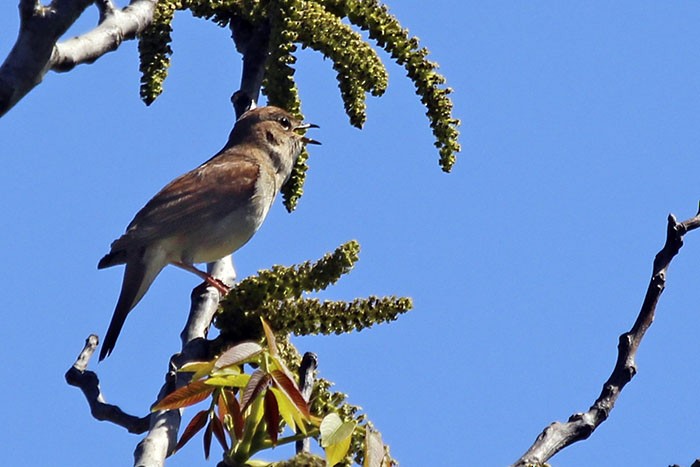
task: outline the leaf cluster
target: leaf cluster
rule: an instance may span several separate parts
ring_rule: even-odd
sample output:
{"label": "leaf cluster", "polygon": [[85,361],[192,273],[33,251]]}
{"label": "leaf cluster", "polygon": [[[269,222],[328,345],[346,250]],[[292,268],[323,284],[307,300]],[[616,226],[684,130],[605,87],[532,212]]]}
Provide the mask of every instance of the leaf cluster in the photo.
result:
{"label": "leaf cluster", "polygon": [[[179,370],[193,373],[190,383],[169,394],[152,407],[152,411],[180,409],[210,399],[209,407],[196,413],[183,432],[176,446],[177,451],[203,429],[204,458],[209,458],[213,436],[224,450],[224,464],[234,467],[248,465],[270,465],[266,462],[251,460],[252,456],[262,450],[310,437],[317,439],[326,452],[326,465],[348,464],[352,457],[364,459],[363,466],[392,466],[393,462],[378,433],[369,424],[359,425],[357,420],[344,416],[343,407],[337,408],[317,403],[315,407],[329,409],[323,413],[312,411],[300,391],[294,377],[283,360],[278,348],[275,335],[265,321],[261,320],[267,347],[251,341],[238,343],[210,361],[190,363]],[[300,458],[281,463],[285,465],[317,465],[312,455],[309,464]],[[250,375],[243,370],[246,363],[254,368]],[[357,439],[361,439],[361,447],[357,447]],[[285,433],[285,428],[289,428],[290,434]]]}

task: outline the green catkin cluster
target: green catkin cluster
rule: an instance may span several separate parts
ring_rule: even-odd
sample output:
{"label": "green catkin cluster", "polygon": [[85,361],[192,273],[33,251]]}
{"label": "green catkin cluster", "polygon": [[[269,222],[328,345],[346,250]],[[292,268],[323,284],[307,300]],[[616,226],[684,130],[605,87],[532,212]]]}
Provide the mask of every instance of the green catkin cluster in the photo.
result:
{"label": "green catkin cluster", "polygon": [[[292,66],[296,61],[294,54],[296,47],[295,43],[299,42],[298,33],[300,29],[300,13],[298,9],[297,0],[271,0],[271,7],[269,20],[271,24],[270,33],[270,50],[262,90],[268,100],[268,104],[287,109],[292,114],[303,120],[303,116],[300,110],[301,104],[294,76],[295,70]],[[293,168],[289,179],[282,188],[283,203],[289,212],[293,211],[303,193],[303,188],[308,168],[307,162],[309,155],[305,148],[298,158]]]}
{"label": "green catkin cluster", "polygon": [[351,241],[339,247],[332,253],[326,255],[315,263],[306,262],[296,266],[287,267],[277,265],[268,270],[259,271],[257,275],[249,277],[238,283],[221,303],[221,311],[217,316],[214,324],[226,338],[235,341],[242,335],[251,331],[255,336],[260,334],[259,316],[263,316],[278,333],[289,331],[277,326],[279,316],[269,317],[266,312],[271,309],[279,309],[278,303],[299,299],[304,292],[319,291],[334,283],[344,274],[350,271],[359,257],[359,244],[355,241]]}
{"label": "green catkin cluster", "polygon": [[323,301],[313,298],[307,298],[270,303],[266,303],[255,313],[263,316],[270,322],[274,329],[286,332],[291,332],[296,335],[339,334],[362,330],[376,324],[395,320],[399,314],[406,312],[412,308],[412,302],[410,298],[400,297],[379,297],[371,296],[366,298],[359,298],[350,302],[340,301]]}
{"label": "green catkin cluster", "polygon": [[280,334],[292,332],[297,335],[326,334],[338,334],[361,330],[376,324],[395,320],[398,315],[412,309],[411,298],[390,296],[358,298],[350,302],[329,300],[321,301],[315,298],[301,297],[306,292],[319,291],[334,283],[344,274],[350,271],[358,259],[359,243],[352,241],[341,246],[315,263],[306,262],[297,266],[286,267],[277,265],[245,279],[235,286],[222,302],[222,310],[217,316],[215,325],[227,339],[235,340],[243,333],[252,332],[254,336],[259,334],[259,317],[264,317],[273,329]]}
{"label": "green catkin cluster", "polygon": [[141,78],[140,95],[142,100],[149,106],[163,92],[162,84],[167,76],[167,71],[170,65],[170,57],[172,50],[170,46],[172,29],[171,24],[176,10],[182,8],[182,2],[178,0],[157,1],[155,8],[152,22],[149,28],[144,31],[139,38],[138,46],[140,57],[140,70],[142,74]]}
{"label": "green catkin cluster", "polygon": [[418,38],[408,36],[408,32],[388,10],[386,6],[375,0],[320,0],[324,5],[338,16],[347,17],[349,21],[364,30],[368,31],[369,37],[376,41],[379,46],[385,49],[398,64],[404,66],[408,76],[415,84],[416,92],[427,109],[427,115],[436,140],[435,144],[440,154],[440,165],[445,172],[449,172],[456,161],[456,154],[461,149],[457,139],[459,135],[457,128],[461,122],[451,116],[453,106],[449,96],[451,89],[441,87],[447,80],[437,72],[437,64],[426,59],[428,52],[426,48],[420,48]]}
{"label": "green catkin cluster", "polygon": [[388,86],[388,73],[374,49],[356,32],[340,21],[338,17],[323,8],[321,4],[309,1],[305,3],[302,15],[302,28],[299,33],[299,38],[304,47],[308,47],[318,51],[333,61],[333,68],[337,73],[337,77],[346,112],[352,125],[361,128],[366,120],[365,92],[368,92],[375,96],[381,96]]}
{"label": "green catkin cluster", "polygon": [[[192,14],[212,21],[223,27],[229,25],[232,17],[239,17],[254,25],[271,27],[270,53],[265,74],[263,91],[271,104],[280,106],[301,117],[300,102],[294,77],[295,52],[297,45],[317,50],[332,61],[345,109],[353,125],[361,127],[367,117],[365,99],[367,92],[377,97],[385,91],[388,80],[386,70],[373,48],[342,20],[346,19],[352,24],[368,32],[369,37],[390,54],[391,58],[405,69],[426,109],[440,157],[439,163],[444,172],[449,172],[456,160],[456,153],[460,151],[458,126],[460,121],[452,117],[451,89],[444,86],[445,78],[437,72],[437,64],[427,59],[428,52],[399,22],[379,0],[158,0],[153,23],[140,37],[139,46],[141,61],[141,98],[148,104],[152,103],[162,91],[172,52],[170,45],[171,24],[175,10],[190,10]],[[294,210],[302,194],[307,166],[308,153],[304,151],[295,166],[289,181],[283,188],[284,203],[288,211]]]}

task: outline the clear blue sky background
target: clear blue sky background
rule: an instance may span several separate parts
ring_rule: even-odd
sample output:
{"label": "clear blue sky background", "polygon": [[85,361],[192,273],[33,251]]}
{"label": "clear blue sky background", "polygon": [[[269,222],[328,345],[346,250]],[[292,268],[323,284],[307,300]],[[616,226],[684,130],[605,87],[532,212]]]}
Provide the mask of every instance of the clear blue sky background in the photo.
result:
{"label": "clear blue sky background", "polygon": [[[503,466],[516,460],[547,424],[588,408],[615,364],[617,337],[633,324],[647,285],[653,257],[663,243],[667,213],[689,218],[697,209],[700,136],[700,7],[697,2],[450,1],[391,1],[392,12],[428,47],[454,89],[455,113],[462,121],[463,152],[451,175],[440,172],[425,113],[402,69],[388,63],[391,87],[382,99],[369,99],[367,126],[361,132],[347,125],[330,63],[308,50],[299,54],[298,76],[306,118],[322,126],[314,134],[324,145],[313,149],[306,192],[296,213],[288,215],[278,201],[259,234],[234,258],[241,278],[274,264],[291,264],[319,257],[349,239],[358,239],[363,247],[357,268],[321,296],[340,300],[372,294],[409,295],[416,309],[392,323],[351,335],[296,339],[300,349],[318,352],[321,372],[366,410],[403,466],[449,465]],[[0,416],[5,465],[129,466],[138,437],[91,418],[82,394],[62,380],[89,333],[104,334],[119,291],[122,269],[96,271],[96,263],[138,210],[165,183],[209,158],[224,143],[233,122],[229,98],[239,82],[240,62],[226,30],[182,12],[175,22],[173,62],[164,95],[149,109],[139,101],[137,45],[132,41],[93,64],[62,75],[52,74],[0,122],[0,196],[3,220],[0,241],[3,308],[0,354],[5,370]],[[700,234],[692,233],[672,267],[656,320],[638,352],[639,373],[623,392],[609,420],[589,439],[554,457],[552,464],[572,467],[689,465],[700,453],[700,375],[697,290],[700,273]],[[128,320],[114,354],[96,369],[107,399],[131,413],[144,414],[161,385],[169,356],[177,350],[195,277],[169,267]],[[4,57],[14,42],[18,25],[16,0],[0,5],[0,55]],[[205,465],[199,438],[169,461],[168,466]],[[89,28],[98,15],[91,10],[73,33]]]}

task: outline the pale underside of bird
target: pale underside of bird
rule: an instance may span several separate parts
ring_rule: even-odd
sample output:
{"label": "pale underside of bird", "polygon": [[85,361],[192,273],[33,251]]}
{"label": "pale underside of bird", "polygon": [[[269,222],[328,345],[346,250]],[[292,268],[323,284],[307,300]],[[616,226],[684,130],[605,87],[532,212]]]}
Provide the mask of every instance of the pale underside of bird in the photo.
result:
{"label": "pale underside of bird", "polygon": [[205,163],[172,181],[153,197],[136,215],[123,235],[112,243],[110,252],[97,263],[99,269],[121,264],[126,264],[120,295],[100,353],[100,361],[111,353],[128,313],[137,305],[161,270],[169,263],[195,273],[224,293],[227,289],[223,284],[194,267],[195,263],[211,262],[227,256],[245,245],[260,227],[281,187],[289,178],[292,168],[304,145],[319,143],[296,132],[318,126],[310,124],[303,124],[282,109],[269,106],[249,110],[236,122],[226,147]]}

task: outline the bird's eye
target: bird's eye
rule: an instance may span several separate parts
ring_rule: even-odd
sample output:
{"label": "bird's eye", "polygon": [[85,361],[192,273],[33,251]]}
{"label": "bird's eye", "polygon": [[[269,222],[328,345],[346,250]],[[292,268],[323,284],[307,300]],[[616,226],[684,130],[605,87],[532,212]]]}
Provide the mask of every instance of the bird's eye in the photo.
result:
{"label": "bird's eye", "polygon": [[291,128],[291,124],[290,120],[286,117],[283,116],[278,119],[279,122],[285,130],[290,130]]}

